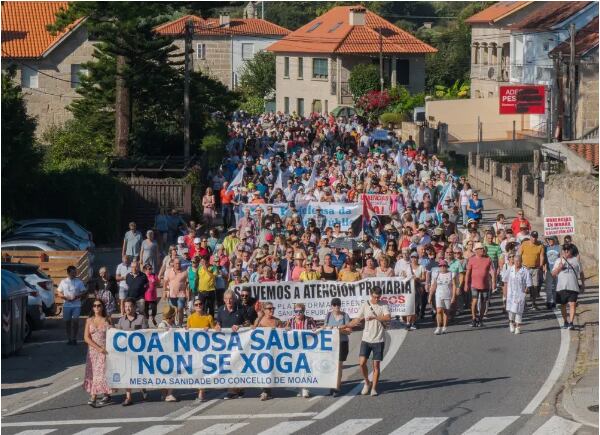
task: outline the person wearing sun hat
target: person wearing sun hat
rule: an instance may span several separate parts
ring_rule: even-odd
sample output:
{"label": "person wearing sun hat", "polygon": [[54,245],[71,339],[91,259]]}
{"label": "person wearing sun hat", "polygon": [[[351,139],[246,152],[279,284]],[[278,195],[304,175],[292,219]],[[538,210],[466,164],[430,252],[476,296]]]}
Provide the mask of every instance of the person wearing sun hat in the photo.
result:
{"label": "person wearing sun hat", "polygon": [[[486,306],[486,302],[490,289],[495,288],[496,284],[496,274],[491,259],[485,255],[485,249],[482,243],[478,242],[474,244],[475,255],[468,259],[465,280],[465,291],[470,291],[472,297],[471,306],[472,322],[471,326],[476,327],[483,326],[483,314]],[[478,305],[480,299],[481,301],[480,309],[478,314]]]}
{"label": "person wearing sun hat", "polygon": [[447,330],[448,316],[452,305],[455,301],[457,292],[457,285],[456,275],[448,270],[448,262],[444,259],[438,261],[439,269],[435,269],[432,273],[428,303],[432,304],[435,295],[435,303],[437,327],[434,332],[434,335],[445,334]]}

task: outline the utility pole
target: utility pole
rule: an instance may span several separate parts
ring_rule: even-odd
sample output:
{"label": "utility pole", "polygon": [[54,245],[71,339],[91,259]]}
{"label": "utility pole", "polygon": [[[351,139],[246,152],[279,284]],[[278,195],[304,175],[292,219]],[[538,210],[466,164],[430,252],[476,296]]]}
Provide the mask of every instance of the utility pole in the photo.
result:
{"label": "utility pole", "polygon": [[261,17],[264,21],[265,6],[265,2],[263,1],[265,0],[261,1]]}
{"label": "utility pole", "polygon": [[570,41],[570,49],[569,72],[569,139],[575,139],[574,127],[575,109],[575,86],[576,82],[575,77],[575,35],[576,31],[575,24],[571,23],[569,27],[571,36]]}
{"label": "utility pole", "polygon": [[380,80],[380,90],[382,93],[384,88],[383,67],[383,41],[382,32],[382,28],[380,25],[379,30],[379,58]]}
{"label": "utility pole", "polygon": [[115,152],[117,156],[124,157],[128,156],[128,144],[130,125],[130,118],[131,114],[130,107],[130,94],[124,76],[127,63],[127,59],[122,55],[117,55],[116,60],[116,72],[115,105]]}
{"label": "utility pole", "polygon": [[187,20],[185,24],[185,45],[184,82],[184,160],[186,164],[189,162],[190,156],[190,110],[189,103],[190,81],[190,70],[191,58],[192,44],[193,24],[192,20]]}

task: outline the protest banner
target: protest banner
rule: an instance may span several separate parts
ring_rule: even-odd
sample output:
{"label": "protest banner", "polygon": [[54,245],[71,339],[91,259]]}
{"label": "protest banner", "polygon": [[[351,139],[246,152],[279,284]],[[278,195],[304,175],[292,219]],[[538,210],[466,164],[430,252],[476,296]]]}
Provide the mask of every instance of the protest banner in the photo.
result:
{"label": "protest banner", "polygon": [[260,207],[263,211],[263,217],[266,213],[268,207],[272,207],[273,213],[278,215],[283,221],[288,211],[289,205],[285,203],[280,204],[245,204],[239,208],[236,214],[236,218],[238,222],[244,215],[244,210],[248,208],[250,212],[250,216],[256,217],[256,209]]}
{"label": "protest banner", "polygon": [[336,388],[336,375],[338,367],[339,331],[335,329],[320,330],[315,332],[308,330],[289,330],[271,328],[243,329],[237,332],[223,330],[219,332],[196,329],[181,329],[124,331],[112,328],[107,333],[106,380],[112,388],[167,388],[171,389],[194,388],[216,388],[301,387]]}
{"label": "protest banner", "polygon": [[319,207],[323,210],[321,212],[326,218],[326,226],[332,227],[339,222],[341,231],[347,231],[355,220],[361,216],[362,208],[362,204],[358,203],[340,203],[318,202],[312,201],[305,204],[296,204],[298,213],[302,216],[304,226],[308,226],[308,221],[316,216],[316,208]]}
{"label": "protest banner", "polygon": [[544,236],[548,236],[569,235],[575,234],[574,221],[573,216],[561,216],[557,217],[544,217]]}
{"label": "protest banner", "polygon": [[332,297],[340,297],[342,304],[342,309],[352,318],[356,317],[361,306],[369,297],[371,288],[376,285],[382,288],[382,295],[381,302],[386,303],[392,316],[405,316],[415,314],[415,287],[414,280],[404,280],[398,277],[389,278],[369,278],[353,282],[325,281],[291,282],[248,283],[233,287],[238,296],[243,288],[250,290],[252,296],[260,301],[268,301],[274,303],[276,316],[281,319],[288,319],[294,316],[294,303],[304,303],[306,307],[306,315],[312,317],[316,320],[324,320],[331,308],[330,304]]}
{"label": "protest banner", "polygon": [[391,196],[388,194],[361,194],[360,202],[362,202],[366,196],[370,202],[377,215],[391,215]]}

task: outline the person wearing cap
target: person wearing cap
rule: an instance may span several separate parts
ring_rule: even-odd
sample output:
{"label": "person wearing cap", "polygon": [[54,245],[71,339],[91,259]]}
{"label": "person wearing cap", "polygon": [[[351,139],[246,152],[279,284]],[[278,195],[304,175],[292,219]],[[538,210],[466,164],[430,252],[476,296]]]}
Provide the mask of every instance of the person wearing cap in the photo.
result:
{"label": "person wearing cap", "polygon": [[351,320],[348,314],[341,309],[342,303],[340,298],[336,297],[331,300],[331,311],[327,313],[324,323],[324,329],[338,329],[340,336],[339,358],[338,359],[339,362],[337,376],[337,385],[335,389],[331,389],[330,393],[333,397],[337,397],[340,392],[343,364],[347,359],[349,351],[349,336],[352,332],[352,328],[349,327]]}
{"label": "person wearing cap", "polygon": [[438,268],[432,272],[430,289],[429,294],[428,301],[431,305],[435,296],[436,318],[437,327],[434,332],[435,335],[444,334],[447,332],[447,327],[449,312],[456,299],[457,291],[456,275],[448,270],[448,263],[444,258],[438,262]]}
{"label": "person wearing cap", "polygon": [[538,310],[537,303],[537,297],[539,296],[542,280],[542,268],[545,262],[544,251],[544,246],[538,239],[538,235],[537,231],[532,231],[530,239],[524,239],[519,248],[519,254],[521,254],[523,266],[528,269],[531,276],[531,287],[529,291],[533,310]]}
{"label": "person wearing cap", "polygon": [[517,215],[511,224],[511,228],[513,232],[515,235],[519,233],[523,225],[527,232],[531,231],[531,224],[528,219],[525,218],[525,216],[524,212],[522,209],[518,210]]}
{"label": "person wearing cap", "polygon": [[531,275],[527,269],[523,266],[521,255],[516,255],[510,254],[508,258],[512,258],[512,264],[503,275],[504,289],[506,295],[506,308],[509,318],[509,329],[511,333],[520,334],[520,327],[522,323],[522,317],[526,301],[526,294],[531,285]]}
{"label": "person wearing cap", "polygon": [[491,259],[485,255],[485,249],[482,243],[478,242],[474,246],[475,254],[468,259],[465,280],[465,291],[471,292],[472,302],[471,300],[472,327],[478,327],[483,326],[483,316],[489,291],[496,286],[496,274]]}
{"label": "person wearing cap", "polygon": [[558,238],[555,236],[546,237],[547,243],[544,249],[545,255],[545,259],[543,268],[545,275],[545,282],[546,304],[547,309],[552,309],[556,307],[556,279],[551,272],[555,263],[559,258],[561,253],[561,249],[559,245]]}

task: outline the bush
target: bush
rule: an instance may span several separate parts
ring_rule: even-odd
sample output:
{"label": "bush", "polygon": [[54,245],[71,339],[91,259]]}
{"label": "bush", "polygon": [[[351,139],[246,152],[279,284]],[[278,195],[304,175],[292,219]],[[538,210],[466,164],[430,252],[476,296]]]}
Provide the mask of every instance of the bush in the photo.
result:
{"label": "bush", "polygon": [[352,70],[348,82],[351,92],[355,101],[370,91],[375,91],[380,88],[379,71],[375,65],[369,64],[357,64]]}
{"label": "bush", "polygon": [[247,96],[244,102],[240,105],[240,109],[244,111],[253,116],[261,115],[264,111],[264,99],[260,97],[256,96]]}
{"label": "bush", "polygon": [[409,117],[405,114],[401,113],[395,113],[389,112],[387,113],[383,113],[380,117],[379,119],[381,123],[385,126],[391,123],[392,124],[399,126],[403,121],[407,121]]}
{"label": "bush", "polygon": [[390,104],[391,100],[387,90],[382,91],[384,92],[376,91],[370,91],[358,99],[355,106],[360,116],[365,116],[371,121],[377,120]]}

